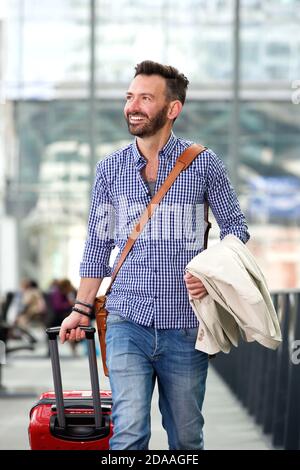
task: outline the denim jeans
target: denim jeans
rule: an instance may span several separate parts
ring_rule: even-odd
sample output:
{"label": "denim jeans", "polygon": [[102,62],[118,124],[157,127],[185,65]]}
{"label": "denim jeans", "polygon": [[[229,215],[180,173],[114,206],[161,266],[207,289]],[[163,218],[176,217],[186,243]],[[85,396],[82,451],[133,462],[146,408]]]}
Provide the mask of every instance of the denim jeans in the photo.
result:
{"label": "denim jeans", "polygon": [[114,425],[114,434],[110,441],[110,450],[147,450],[151,433],[150,424],[151,401],[155,383],[157,379],[159,395],[159,406],[162,416],[162,423],[167,433],[169,449],[203,449],[203,434],[202,429],[204,421],[201,411],[204,397],[208,365],[208,355],[195,349],[195,344],[198,328],[159,330],[139,325],[116,314],[109,314],[106,337],[107,345],[107,362],[112,393],[113,405],[112,417]]}

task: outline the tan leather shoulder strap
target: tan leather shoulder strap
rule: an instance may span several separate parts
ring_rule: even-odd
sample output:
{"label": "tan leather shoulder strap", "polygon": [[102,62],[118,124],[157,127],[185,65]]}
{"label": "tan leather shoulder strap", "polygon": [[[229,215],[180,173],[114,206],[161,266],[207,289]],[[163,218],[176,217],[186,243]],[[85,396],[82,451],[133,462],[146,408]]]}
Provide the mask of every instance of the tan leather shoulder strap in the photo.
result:
{"label": "tan leather shoulder strap", "polygon": [[[143,213],[139,221],[134,228],[129,237],[123,250],[116,267],[112,275],[110,283],[107,289],[108,293],[117,274],[136,240],[149,220],[152,216],[155,210],[180,173],[188,167],[196,157],[207,148],[198,144],[193,144],[185,150],[177,159],[173,168],[162,185],[153,197]],[[205,202],[205,214],[207,226],[205,234],[205,238],[207,239],[209,229],[208,214],[208,204]]]}

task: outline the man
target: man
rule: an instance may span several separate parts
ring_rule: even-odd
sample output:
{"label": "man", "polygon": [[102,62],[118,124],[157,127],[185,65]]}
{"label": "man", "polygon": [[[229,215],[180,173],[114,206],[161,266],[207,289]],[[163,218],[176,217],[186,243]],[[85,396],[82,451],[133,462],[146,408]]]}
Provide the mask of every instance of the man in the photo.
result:
{"label": "man", "polygon": [[[211,150],[206,150],[177,178],[135,244],[118,274],[107,299],[106,306],[109,311],[107,333],[107,362],[113,398],[114,435],[109,443],[112,450],[147,449],[150,436],[150,405],[154,386],[157,379],[162,423],[167,432],[170,449],[203,449],[203,419],[201,411],[204,397],[208,363],[208,355],[194,349],[199,325],[190,305],[188,293],[195,298],[206,296],[206,290],[197,278],[184,273],[185,266],[203,247],[203,235],[204,229],[203,210],[199,212],[206,197],[220,227],[222,238],[232,232],[245,243],[249,237],[244,218],[222,162]],[[77,326],[89,324],[87,305],[93,303],[103,277],[110,276],[109,259],[112,248],[117,245],[122,251],[130,232],[142,212],[171,170],[177,158],[192,142],[177,138],[172,132],[172,127],[184,105],[188,80],[174,68],[145,60],[137,66],[135,76],[127,91],[124,113],[130,133],[137,137],[133,143],[98,162],[89,221],[89,231],[81,266],[81,281],[77,297],[80,303],[75,305],[76,309],[63,321],[60,334],[61,340],[80,340],[84,335]],[[78,310],[84,311],[84,316]]]}

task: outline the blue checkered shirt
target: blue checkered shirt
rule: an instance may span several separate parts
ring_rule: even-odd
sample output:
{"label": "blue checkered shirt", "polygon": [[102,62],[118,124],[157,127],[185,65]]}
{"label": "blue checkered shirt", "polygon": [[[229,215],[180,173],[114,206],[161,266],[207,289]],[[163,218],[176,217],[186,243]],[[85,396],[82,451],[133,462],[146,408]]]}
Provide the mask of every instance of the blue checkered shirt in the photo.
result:
{"label": "blue checkered shirt", "polygon": [[[150,326],[160,329],[198,327],[198,321],[190,305],[184,278],[185,268],[189,261],[203,249],[203,236],[205,227],[203,211],[204,198],[206,198],[219,226],[221,239],[230,234],[234,234],[245,243],[249,238],[245,218],[241,211],[236,195],[227,176],[224,163],[208,148],[177,178],[149,221],[124,262],[107,297],[106,306],[109,313],[116,313],[144,326]],[[106,157],[98,163],[93,191],[88,227],[88,235],[80,268],[80,277],[102,278],[111,275],[131,231],[151,199],[149,189],[141,174],[141,170],[146,164],[146,160],[139,151],[136,140],[133,143]],[[159,153],[159,165],[155,191],[157,191],[174,165],[177,158],[192,142],[178,138],[172,133],[167,143]],[[115,246],[120,249],[111,270],[109,263],[111,251]]]}

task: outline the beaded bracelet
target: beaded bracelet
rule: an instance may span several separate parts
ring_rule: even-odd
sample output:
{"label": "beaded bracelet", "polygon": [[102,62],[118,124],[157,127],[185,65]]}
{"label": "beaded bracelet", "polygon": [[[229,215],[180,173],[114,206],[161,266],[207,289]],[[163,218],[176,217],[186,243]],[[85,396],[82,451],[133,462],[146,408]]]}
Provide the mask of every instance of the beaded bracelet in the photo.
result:
{"label": "beaded bracelet", "polygon": [[77,299],[76,299],[74,303],[74,304],[78,304],[89,308],[92,309],[93,309],[94,306],[91,304],[81,301]]}
{"label": "beaded bracelet", "polygon": [[73,307],[72,310],[73,311],[77,312],[83,315],[88,317],[89,318],[90,318],[90,314],[89,314],[83,310],[75,307]]}

